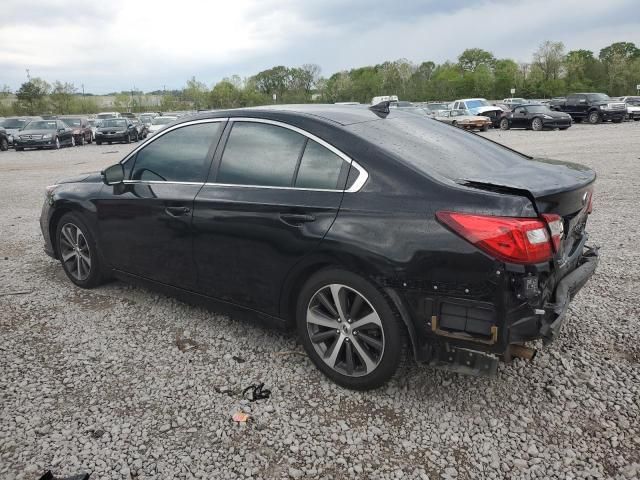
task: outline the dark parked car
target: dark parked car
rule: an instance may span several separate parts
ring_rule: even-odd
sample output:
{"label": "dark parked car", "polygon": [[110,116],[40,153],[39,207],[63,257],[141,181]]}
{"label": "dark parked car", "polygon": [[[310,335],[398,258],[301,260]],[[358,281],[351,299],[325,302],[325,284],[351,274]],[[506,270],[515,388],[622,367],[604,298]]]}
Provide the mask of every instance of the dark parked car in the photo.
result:
{"label": "dark parked car", "polygon": [[67,126],[63,121],[56,119],[50,120],[34,120],[30,122],[14,136],[15,150],[22,151],[26,148],[41,148],[58,149],[64,145],[71,146],[75,146],[75,139],[73,135],[73,129]]}
{"label": "dark parked car", "polygon": [[612,100],[608,95],[601,93],[576,93],[567,96],[566,99],[560,98],[551,100],[549,106],[552,110],[564,112],[570,114],[576,123],[586,120],[593,125],[601,122],[610,120],[615,123],[619,123],[623,121],[626,115],[626,103]]}
{"label": "dark parked car", "polygon": [[9,143],[7,134],[5,129],[4,128],[0,128],[0,151],[7,151],[9,147]]}
{"label": "dark parked car", "polygon": [[39,119],[42,117],[11,117],[3,120],[1,127],[5,129],[7,135],[8,141],[10,146],[14,146],[14,139],[18,132],[26,125],[31,121]]}
{"label": "dark parked car", "polygon": [[517,106],[511,111],[504,113],[500,123],[500,129],[505,130],[512,128],[522,128],[531,129],[535,131],[540,131],[546,128],[565,130],[569,128],[572,124],[572,117],[568,114],[551,110],[547,106],[536,104],[527,104]]}
{"label": "dark parked car", "polygon": [[104,142],[110,143],[117,142],[129,143],[132,141],[138,141],[138,132],[135,126],[129,118],[112,118],[102,120],[97,130],[95,136],[96,144],[100,145]]}
{"label": "dark parked car", "polygon": [[147,137],[148,133],[148,127],[142,122],[137,118],[136,118],[131,119],[131,120],[135,127],[137,132],[137,138],[140,139],[144,139]]}
{"label": "dark parked car", "polygon": [[93,135],[91,127],[87,118],[83,117],[62,117],[61,120],[74,131],[72,131],[76,145],[85,145],[85,143],[92,143]]}
{"label": "dark parked car", "polygon": [[377,388],[394,374],[406,349],[418,360],[459,372],[490,375],[496,372],[498,359],[532,354],[522,343],[537,339],[553,340],[559,332],[571,299],[595,271],[598,252],[587,246],[586,228],[596,173],[576,164],[533,159],[475,135],[394,108],[310,105],[212,112],[190,117],[166,128],[101,173],[85,174],[48,187],[41,217],[46,253],[60,260],[68,278],[79,287],[92,288],[111,276],[151,285],[186,299],[296,327],[307,353],[321,371],[340,385],[357,389]]}

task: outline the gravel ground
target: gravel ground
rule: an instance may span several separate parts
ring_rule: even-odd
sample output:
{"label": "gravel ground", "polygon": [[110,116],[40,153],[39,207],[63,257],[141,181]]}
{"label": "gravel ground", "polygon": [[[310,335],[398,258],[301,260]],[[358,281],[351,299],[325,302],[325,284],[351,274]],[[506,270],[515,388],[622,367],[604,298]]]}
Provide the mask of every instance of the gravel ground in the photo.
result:
{"label": "gravel ground", "polygon": [[[599,175],[594,211],[589,226],[593,242],[602,245],[600,268],[573,303],[562,337],[529,363],[520,360],[499,367],[498,377],[491,380],[467,377],[409,364],[386,388],[363,394],[341,389],[322,377],[303,354],[293,334],[273,331],[256,323],[230,319],[118,281],[89,292],[73,287],[58,264],[43,254],[38,221],[45,186],[61,177],[105,167],[122,158],[130,146],[87,146],[48,152],[0,152],[0,342],[0,477],[34,479],[50,467],[57,475],[89,471],[93,478],[375,478],[638,478],[640,474],[640,300],[640,207],[640,123],[577,125],[565,132],[489,131],[486,136],[530,154],[580,162],[595,168]],[[242,388],[261,381],[273,392],[271,399],[249,404],[241,399]],[[247,424],[233,423],[231,415],[241,409],[252,416]]]}

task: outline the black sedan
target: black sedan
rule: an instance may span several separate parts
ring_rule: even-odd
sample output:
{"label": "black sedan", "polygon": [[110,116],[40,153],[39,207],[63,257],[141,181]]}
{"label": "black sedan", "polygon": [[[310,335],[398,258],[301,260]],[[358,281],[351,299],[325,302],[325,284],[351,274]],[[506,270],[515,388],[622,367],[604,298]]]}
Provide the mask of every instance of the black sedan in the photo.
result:
{"label": "black sedan", "polygon": [[587,247],[586,227],[596,173],[579,165],[530,158],[473,134],[382,105],[371,107],[312,105],[209,112],[178,121],[131,151],[123,160],[99,173],[85,174],[48,187],[40,221],[47,253],[60,260],[67,277],[81,288],[93,288],[112,277],[137,282],[219,310],[245,313],[282,325],[295,326],[310,358],[322,372],[345,388],[366,389],[380,386],[394,374],[406,350],[417,360],[454,371],[488,375],[496,374],[498,358],[529,357],[534,353],[523,342],[555,339],[566,317],[569,301],[592,275],[597,263],[597,250]]}
{"label": "black sedan", "polygon": [[60,120],[54,119],[50,120],[32,120],[14,135],[14,143],[16,151],[22,151],[26,148],[36,148],[59,149],[62,145],[75,146],[75,139],[73,135],[73,129]]}
{"label": "black sedan", "polygon": [[515,107],[511,112],[505,112],[502,117],[499,124],[502,130],[507,130],[511,128],[520,128],[531,129],[535,131],[540,131],[546,128],[565,130],[572,126],[572,117],[568,114],[552,110],[547,106],[539,104],[525,104]]}
{"label": "black sedan", "polygon": [[139,137],[137,128],[129,118],[112,118],[108,119],[102,120],[100,125],[97,129],[95,135],[95,140],[97,145],[100,145],[104,142],[110,144],[116,142],[125,143],[129,143],[132,141],[138,141]]}
{"label": "black sedan", "polygon": [[5,129],[4,128],[0,128],[0,151],[7,151],[9,147],[8,135],[7,134]]}

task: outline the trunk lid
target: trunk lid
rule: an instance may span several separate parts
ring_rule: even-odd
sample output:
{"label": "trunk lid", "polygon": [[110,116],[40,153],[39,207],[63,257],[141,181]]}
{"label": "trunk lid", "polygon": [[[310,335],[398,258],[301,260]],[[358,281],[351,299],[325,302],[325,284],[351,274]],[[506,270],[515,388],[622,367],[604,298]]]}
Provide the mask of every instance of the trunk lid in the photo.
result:
{"label": "trunk lid", "polygon": [[561,264],[575,253],[575,249],[581,244],[585,235],[585,226],[589,210],[596,175],[594,171],[581,165],[544,159],[534,159],[529,162],[521,163],[505,172],[492,172],[467,178],[460,182],[469,187],[487,190],[507,192],[525,196],[531,201],[539,215],[548,214],[556,214],[562,218],[563,234],[560,246],[556,252],[555,259]]}

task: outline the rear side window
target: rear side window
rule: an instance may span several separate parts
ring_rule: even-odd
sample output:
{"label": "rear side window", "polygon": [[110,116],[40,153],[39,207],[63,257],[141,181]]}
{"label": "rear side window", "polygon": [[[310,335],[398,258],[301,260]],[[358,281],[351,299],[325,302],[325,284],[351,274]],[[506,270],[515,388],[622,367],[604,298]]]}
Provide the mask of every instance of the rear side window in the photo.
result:
{"label": "rear side window", "polygon": [[[325,147],[312,140],[308,140],[304,153],[301,160],[295,183],[295,187],[300,188],[323,189],[342,189],[342,185],[338,185],[343,169],[348,167],[348,164],[340,157]],[[344,184],[344,180],[340,183]]]}
{"label": "rear side window", "polygon": [[213,143],[217,143],[222,131],[223,122],[213,122],[186,126],[166,133],[148,145],[137,153],[131,176],[131,180],[156,181],[204,182],[210,165],[209,150]]}
{"label": "rear side window", "polygon": [[273,125],[253,122],[235,122],[226,144],[217,176],[216,182],[225,184],[287,187],[292,185],[296,167],[306,142],[306,137],[286,128]]}

